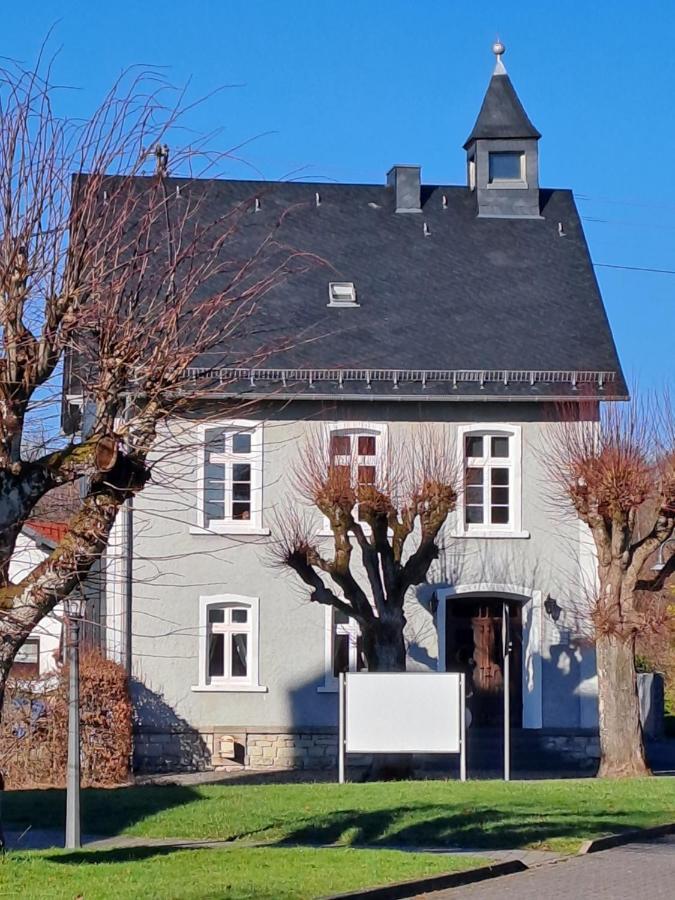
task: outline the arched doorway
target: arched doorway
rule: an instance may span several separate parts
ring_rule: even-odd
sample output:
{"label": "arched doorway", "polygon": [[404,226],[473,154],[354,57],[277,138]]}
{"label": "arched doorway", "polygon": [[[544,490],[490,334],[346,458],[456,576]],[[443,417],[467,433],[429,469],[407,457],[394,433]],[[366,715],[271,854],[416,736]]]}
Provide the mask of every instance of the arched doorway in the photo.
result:
{"label": "arched doorway", "polygon": [[473,727],[490,728],[504,724],[504,620],[507,624],[506,636],[509,647],[510,722],[512,727],[540,728],[542,723],[541,668],[541,593],[510,585],[469,584],[437,589],[436,596],[438,602],[436,620],[439,648],[438,665],[439,671],[463,671],[467,677],[467,704],[471,712]]}

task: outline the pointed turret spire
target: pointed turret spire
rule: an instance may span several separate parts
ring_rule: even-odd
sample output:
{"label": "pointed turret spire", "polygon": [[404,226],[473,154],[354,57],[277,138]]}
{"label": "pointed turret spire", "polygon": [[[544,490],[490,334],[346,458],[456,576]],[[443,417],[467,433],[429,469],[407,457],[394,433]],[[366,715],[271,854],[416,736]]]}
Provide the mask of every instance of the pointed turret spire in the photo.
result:
{"label": "pointed turret spire", "polygon": [[500,40],[493,44],[492,50],[496,57],[496,65],[473,130],[464,145],[465,150],[474,140],[489,139],[537,139],[541,136],[528,117],[519,99],[503,64],[502,57],[505,51],[505,46]]}
{"label": "pointed turret spire", "polygon": [[528,117],[517,95],[503,64],[504,44],[499,39],[491,46],[497,61],[478,116],[472,131],[464,146],[467,153],[467,178],[469,190],[475,192],[477,215],[481,217],[517,217],[540,218],[538,159],[538,141],[541,136]]}

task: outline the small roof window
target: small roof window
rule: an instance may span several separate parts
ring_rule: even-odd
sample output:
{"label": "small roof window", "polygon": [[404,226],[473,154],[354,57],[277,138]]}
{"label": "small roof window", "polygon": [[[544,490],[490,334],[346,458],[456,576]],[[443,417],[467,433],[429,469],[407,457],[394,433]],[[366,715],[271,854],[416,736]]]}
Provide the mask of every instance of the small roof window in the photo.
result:
{"label": "small roof window", "polygon": [[524,153],[516,151],[498,151],[489,153],[489,183],[508,181],[523,181],[525,176],[524,165]]}
{"label": "small roof window", "polygon": [[329,285],[329,301],[328,306],[339,307],[353,307],[359,305],[357,299],[354,282],[331,282]]}

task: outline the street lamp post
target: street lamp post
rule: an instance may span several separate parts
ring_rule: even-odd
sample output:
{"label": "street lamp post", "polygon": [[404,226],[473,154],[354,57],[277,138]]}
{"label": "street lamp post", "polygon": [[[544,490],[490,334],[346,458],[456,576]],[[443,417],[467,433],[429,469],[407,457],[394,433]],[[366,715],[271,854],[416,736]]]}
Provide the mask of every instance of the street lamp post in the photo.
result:
{"label": "street lamp post", "polygon": [[79,598],[70,598],[64,602],[68,625],[67,642],[67,654],[69,669],[68,741],[67,754],[66,819],[65,848],[70,849],[81,848],[80,785],[80,735],[79,656],[80,627],[84,609],[84,601]]}

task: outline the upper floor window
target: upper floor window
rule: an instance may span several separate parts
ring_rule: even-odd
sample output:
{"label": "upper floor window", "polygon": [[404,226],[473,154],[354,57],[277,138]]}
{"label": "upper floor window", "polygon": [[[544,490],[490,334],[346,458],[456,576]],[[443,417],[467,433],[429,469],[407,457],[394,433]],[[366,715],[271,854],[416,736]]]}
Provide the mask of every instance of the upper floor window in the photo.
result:
{"label": "upper floor window", "polygon": [[463,533],[489,536],[496,534],[521,535],[520,473],[521,459],[520,429],[517,425],[489,428],[460,428],[460,436],[463,455],[464,488],[459,507]]}
{"label": "upper floor window", "polygon": [[521,152],[507,151],[489,152],[489,183],[504,181],[524,181],[525,177],[524,166],[525,154]]}
{"label": "upper floor window", "polygon": [[260,689],[258,682],[258,636],[259,630],[258,615],[259,599],[227,595],[216,597],[200,597],[200,646],[199,650],[200,672],[198,689],[249,690]]}
{"label": "upper floor window", "polygon": [[[386,454],[386,427],[382,425],[351,423],[340,423],[330,426],[328,441],[328,453],[330,464],[338,468],[343,468],[351,472],[354,484],[369,485],[375,484]],[[324,529],[329,529],[326,521]],[[360,520],[357,510],[356,518]]]}
{"label": "upper floor window", "polygon": [[261,526],[262,501],[262,426],[247,421],[221,425],[209,425],[204,428],[200,471],[199,502],[200,526],[217,531],[242,530]]}

